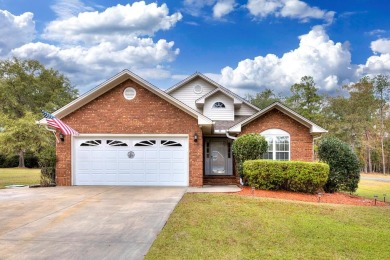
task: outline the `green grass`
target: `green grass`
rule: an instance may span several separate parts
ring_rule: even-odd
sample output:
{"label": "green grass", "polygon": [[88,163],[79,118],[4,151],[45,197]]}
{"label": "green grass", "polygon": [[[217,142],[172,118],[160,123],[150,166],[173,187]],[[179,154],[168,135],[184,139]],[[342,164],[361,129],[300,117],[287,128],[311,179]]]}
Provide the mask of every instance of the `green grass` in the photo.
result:
{"label": "green grass", "polygon": [[166,225],[153,244],[145,259],[390,259],[390,207],[367,207],[295,202],[253,197],[242,197],[237,195],[219,194],[195,194],[187,193],[175,209]]}
{"label": "green grass", "polygon": [[[361,179],[359,183],[358,188],[355,194],[359,196],[371,199],[373,199],[374,195],[378,195],[378,199],[382,201],[383,201],[383,194],[387,194],[386,201],[390,201],[390,182],[371,180],[363,180]],[[390,176],[389,175],[377,174],[362,174],[362,176],[371,177],[376,177],[385,178],[390,180]]]}
{"label": "green grass", "polygon": [[15,184],[21,184],[25,185],[38,184],[40,183],[40,169],[15,168],[0,168],[0,189],[5,188],[5,186]]}

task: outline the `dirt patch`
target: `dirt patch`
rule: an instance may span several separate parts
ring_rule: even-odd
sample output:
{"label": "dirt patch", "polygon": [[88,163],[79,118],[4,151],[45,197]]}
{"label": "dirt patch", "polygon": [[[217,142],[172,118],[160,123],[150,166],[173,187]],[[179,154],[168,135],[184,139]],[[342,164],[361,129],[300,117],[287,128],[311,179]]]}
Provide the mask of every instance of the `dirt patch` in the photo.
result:
{"label": "dirt patch", "polygon": [[310,194],[294,192],[282,191],[255,190],[250,187],[242,187],[241,191],[234,194],[245,196],[252,196],[272,198],[291,200],[310,202],[324,203],[343,204],[363,206],[385,206],[389,206],[389,203],[381,201],[376,201],[376,205],[374,200],[369,199],[343,193],[338,192],[333,194],[327,193],[323,193],[320,197],[316,194]]}

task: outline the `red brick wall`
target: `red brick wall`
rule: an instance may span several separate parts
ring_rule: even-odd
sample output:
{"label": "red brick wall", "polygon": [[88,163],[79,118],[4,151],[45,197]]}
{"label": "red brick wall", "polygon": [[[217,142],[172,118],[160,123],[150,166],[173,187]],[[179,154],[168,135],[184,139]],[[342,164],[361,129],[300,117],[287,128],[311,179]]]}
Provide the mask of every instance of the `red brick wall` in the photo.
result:
{"label": "red brick wall", "polygon": [[268,129],[274,128],[284,130],[290,134],[290,140],[291,144],[290,149],[290,160],[309,161],[313,161],[313,138],[310,133],[310,129],[291,118],[275,108],[265,114],[259,118],[244,126],[240,135],[251,133],[260,133]]}
{"label": "red brick wall", "polygon": [[[189,134],[189,186],[199,186],[203,185],[203,145],[202,132],[197,123],[197,119],[189,115],[178,108],[130,80],[127,80],[94,100],[65,117],[62,120],[80,133],[123,134]],[[70,137],[66,135],[65,142],[57,144],[57,161],[56,172],[58,185],[71,185],[71,144]],[[132,100],[126,100],[123,96],[124,89],[130,86],[136,90],[136,97]],[[193,142],[193,136],[195,132],[198,134],[198,142]]]}

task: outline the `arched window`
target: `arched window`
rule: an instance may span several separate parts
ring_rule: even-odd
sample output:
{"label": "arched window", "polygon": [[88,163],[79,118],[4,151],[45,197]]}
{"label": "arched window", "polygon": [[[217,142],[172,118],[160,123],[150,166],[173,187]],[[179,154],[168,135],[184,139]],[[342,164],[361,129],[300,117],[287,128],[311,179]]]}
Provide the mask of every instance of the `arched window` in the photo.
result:
{"label": "arched window", "polygon": [[261,135],[264,136],[268,143],[268,151],[264,154],[263,158],[265,159],[276,160],[290,160],[290,136],[287,132],[280,129],[269,129],[267,130],[262,132]]}
{"label": "arched window", "polygon": [[225,108],[225,104],[221,102],[215,102],[213,106],[213,108]]}

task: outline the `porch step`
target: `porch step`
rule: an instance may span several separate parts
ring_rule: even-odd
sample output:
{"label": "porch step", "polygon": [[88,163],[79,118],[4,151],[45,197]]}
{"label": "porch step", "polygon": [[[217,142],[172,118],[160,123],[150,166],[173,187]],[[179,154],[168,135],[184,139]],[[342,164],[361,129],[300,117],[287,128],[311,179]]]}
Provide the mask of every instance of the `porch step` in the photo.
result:
{"label": "porch step", "polygon": [[239,184],[239,178],[238,178],[235,176],[204,176],[203,183],[203,185],[232,185]]}

